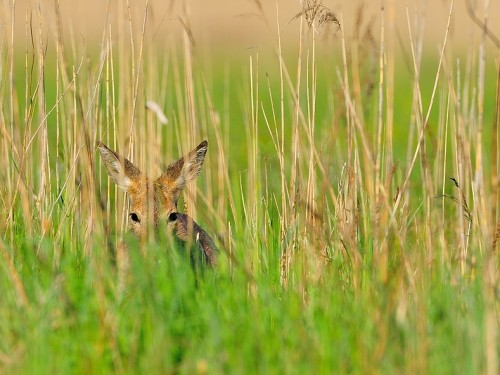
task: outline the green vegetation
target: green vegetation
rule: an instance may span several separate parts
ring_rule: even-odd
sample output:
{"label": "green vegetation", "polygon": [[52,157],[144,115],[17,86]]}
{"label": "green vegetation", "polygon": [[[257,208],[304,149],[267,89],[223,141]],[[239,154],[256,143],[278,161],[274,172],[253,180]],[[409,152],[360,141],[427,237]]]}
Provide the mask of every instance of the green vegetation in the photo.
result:
{"label": "green vegetation", "polygon": [[[2,38],[0,103],[0,372],[15,374],[123,373],[244,374],[375,373],[496,374],[499,364],[499,235],[498,156],[499,67],[490,55],[477,59],[485,41],[469,47],[466,67],[456,65],[452,47],[443,54],[428,52],[422,62],[384,45],[382,66],[379,62],[380,46],[362,49],[360,40],[345,40],[341,31],[329,42],[317,39],[304,23],[301,46],[280,55],[252,52],[235,59],[219,54],[201,57],[188,38],[169,49],[153,48],[153,36],[131,26],[134,37],[106,35],[98,50],[87,51],[76,41],[62,42],[61,30],[36,31],[26,51],[6,36]],[[94,145],[97,139],[106,142],[152,176],[203,139],[210,141],[203,172],[183,195],[178,209],[188,212],[216,241],[221,251],[218,270],[193,270],[188,260],[167,236],[157,233],[143,243],[126,234],[127,200],[109,180]],[[170,123],[163,125],[145,105],[151,99],[162,107]]]}

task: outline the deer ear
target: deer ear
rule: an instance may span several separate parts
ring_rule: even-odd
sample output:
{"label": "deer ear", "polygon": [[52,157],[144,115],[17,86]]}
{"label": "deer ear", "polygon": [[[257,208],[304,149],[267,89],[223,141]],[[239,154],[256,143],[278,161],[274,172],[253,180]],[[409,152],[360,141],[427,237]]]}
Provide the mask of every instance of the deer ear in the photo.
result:
{"label": "deer ear", "polygon": [[180,160],[184,161],[181,174],[185,184],[186,183],[196,178],[200,174],[203,163],[207,152],[208,147],[208,143],[206,140],[201,143],[193,150],[191,151]]}
{"label": "deer ear", "polygon": [[140,170],[127,159],[111,150],[104,143],[97,141],[97,147],[100,153],[109,175],[115,184],[127,192],[134,181],[140,178],[141,174]]}
{"label": "deer ear", "polygon": [[201,171],[201,169],[208,147],[208,142],[205,140],[194,149],[178,160],[170,164],[167,168],[167,170],[156,180],[174,195],[174,199],[176,202],[180,194],[186,183],[197,177]]}

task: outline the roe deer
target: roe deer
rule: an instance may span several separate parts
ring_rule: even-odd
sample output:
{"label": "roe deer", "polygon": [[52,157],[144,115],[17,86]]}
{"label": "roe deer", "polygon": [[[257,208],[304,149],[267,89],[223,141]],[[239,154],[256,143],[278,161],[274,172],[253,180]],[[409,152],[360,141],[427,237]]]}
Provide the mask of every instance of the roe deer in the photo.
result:
{"label": "roe deer", "polygon": [[216,265],[217,257],[215,244],[208,234],[186,214],[179,213],[177,209],[177,203],[180,195],[185,185],[199,174],[207,151],[208,143],[206,139],[194,149],[176,161],[170,164],[162,175],[153,182],[144,174],[129,160],[113,151],[101,142],[97,141],[97,147],[101,155],[109,175],[115,184],[127,192],[130,199],[130,227],[131,231],[141,237],[147,233],[148,229],[156,227],[163,219],[167,224],[167,226],[180,241],[196,244],[200,251],[205,263],[212,267]]}

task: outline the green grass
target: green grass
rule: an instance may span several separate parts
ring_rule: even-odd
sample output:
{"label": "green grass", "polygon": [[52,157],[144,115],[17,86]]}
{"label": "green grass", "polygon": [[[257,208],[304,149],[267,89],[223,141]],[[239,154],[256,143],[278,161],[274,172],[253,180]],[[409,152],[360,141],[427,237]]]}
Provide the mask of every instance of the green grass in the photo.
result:
{"label": "green grass", "polygon": [[[500,349],[498,329],[498,185],[491,178],[498,174],[498,151],[494,127],[498,63],[488,53],[485,60],[473,59],[481,48],[479,42],[466,52],[467,69],[450,66],[458,54],[450,46],[438,77],[436,98],[430,103],[440,56],[427,50],[422,61],[417,61],[422,109],[412,105],[415,73],[406,69],[401,52],[385,46],[384,53],[395,58],[394,76],[390,65],[378,66],[378,51],[363,50],[356,41],[339,38],[326,45],[304,29],[302,48],[282,53],[283,75],[276,53],[250,51],[237,58],[220,53],[202,57],[192,45],[180,42],[163,50],[154,48],[147,31],[141,56],[141,28],[134,28],[134,45],[125,35],[107,36],[99,48],[88,50],[73,41],[55,49],[57,38],[52,34],[28,47],[26,67],[23,44],[2,38],[0,105],[0,372],[12,374],[99,373],[264,374],[357,373],[496,374]],[[110,182],[94,146],[98,138],[130,158],[151,176],[205,138],[210,144],[202,174],[181,199],[178,210],[188,212],[216,240],[221,252],[217,270],[193,269],[183,251],[161,234],[143,243],[126,234],[127,200]],[[146,100],[157,100],[170,120],[165,127],[145,107]],[[409,167],[429,104],[433,106],[414,168]],[[347,65],[343,63],[342,46],[345,41]],[[380,108],[379,86],[384,96]],[[460,188],[448,179],[457,178]]]}
{"label": "green grass", "polygon": [[150,246],[147,257],[132,251],[124,294],[117,294],[116,272],[101,251],[88,258],[77,251],[67,253],[56,271],[43,268],[33,259],[18,262],[28,269],[20,271],[29,303],[19,311],[11,283],[4,280],[1,288],[6,291],[2,306],[2,351],[11,353],[13,363],[9,368],[12,373],[103,373],[113,370],[126,373],[167,372],[195,373],[205,368],[210,373],[302,373],[335,371],[353,373],[377,371],[393,373],[410,370],[429,373],[475,373],[481,368],[483,311],[480,281],[461,281],[459,285],[451,285],[451,276],[445,268],[421,277],[416,293],[420,298],[405,295],[398,285],[380,283],[371,275],[364,276],[360,288],[353,285],[348,274],[351,270],[339,259],[331,260],[316,283],[281,289],[275,269],[258,274],[256,283],[250,283],[240,272],[231,277],[225,272],[209,273],[196,281],[188,262],[169,255],[163,246]]}

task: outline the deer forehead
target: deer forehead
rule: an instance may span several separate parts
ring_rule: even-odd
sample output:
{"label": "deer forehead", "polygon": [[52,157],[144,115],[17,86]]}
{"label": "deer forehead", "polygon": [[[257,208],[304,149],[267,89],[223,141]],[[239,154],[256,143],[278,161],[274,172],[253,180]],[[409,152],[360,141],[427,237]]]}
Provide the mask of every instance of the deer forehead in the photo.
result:
{"label": "deer forehead", "polygon": [[172,194],[171,186],[166,186],[169,184],[155,182],[153,183],[148,179],[144,179],[139,181],[134,181],[129,188],[129,192],[131,207],[134,210],[147,211],[153,208],[155,212],[162,211],[170,211],[174,209],[176,204],[174,196]]}

